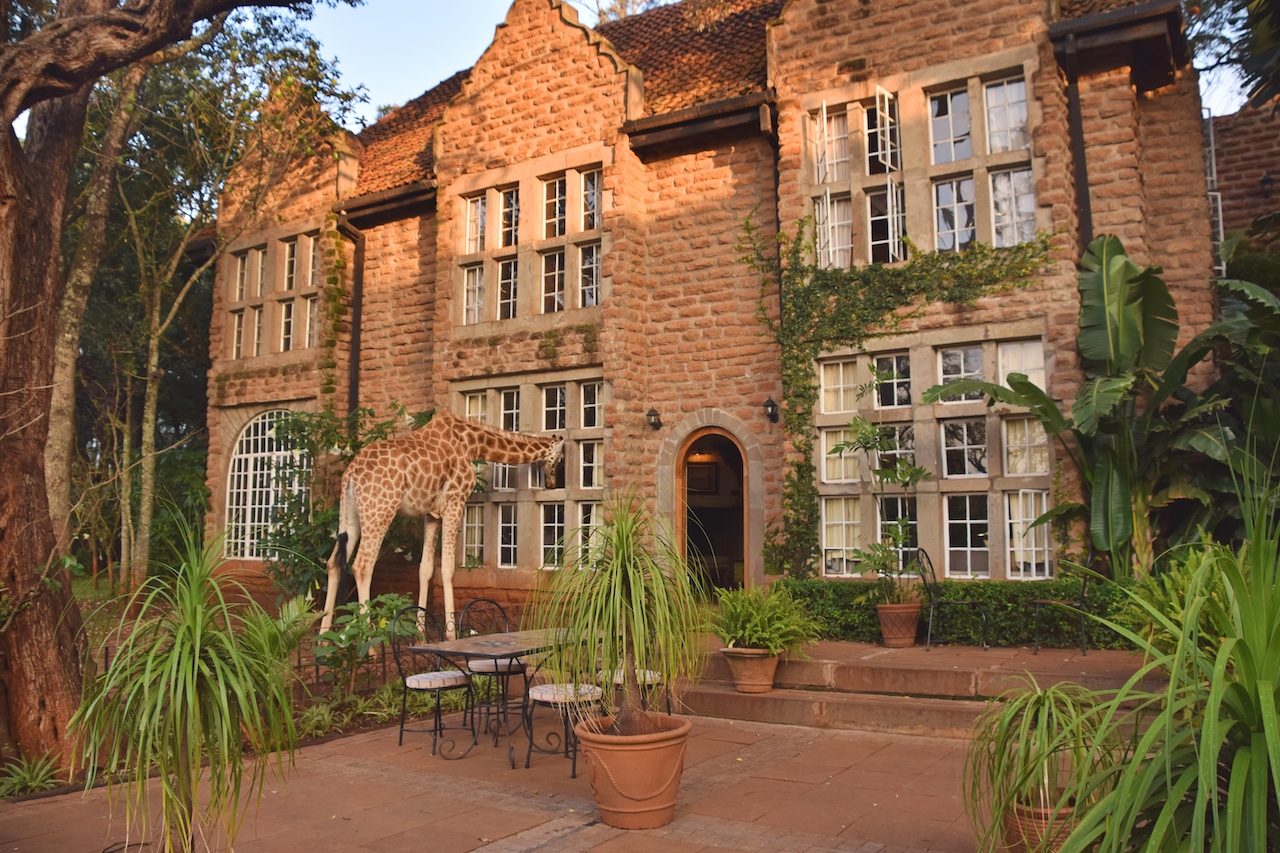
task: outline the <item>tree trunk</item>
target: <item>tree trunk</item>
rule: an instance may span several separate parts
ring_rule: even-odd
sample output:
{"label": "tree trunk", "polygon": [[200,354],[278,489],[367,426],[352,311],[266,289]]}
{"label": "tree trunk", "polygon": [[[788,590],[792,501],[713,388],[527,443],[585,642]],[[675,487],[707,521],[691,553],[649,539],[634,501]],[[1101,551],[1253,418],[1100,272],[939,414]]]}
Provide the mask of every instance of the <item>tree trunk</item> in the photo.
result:
{"label": "tree trunk", "polygon": [[37,105],[29,113],[25,149],[6,122],[0,144],[0,586],[4,587],[0,607],[0,648],[8,667],[9,732],[25,756],[35,758],[50,752],[61,768],[69,768],[72,757],[64,742],[68,721],[78,705],[82,686],[81,618],[71,596],[69,575],[59,564],[47,499],[44,466],[56,314],[61,299],[62,267],[60,239],[68,178],[81,140],[88,94],[87,86],[76,93]]}
{"label": "tree trunk", "polygon": [[133,382],[132,373],[128,373],[125,380],[124,415],[121,442],[121,458],[119,463],[117,480],[120,497],[118,501],[120,520],[120,561],[118,575],[122,590],[127,595],[136,590],[133,574],[134,537],[135,529],[132,510],[132,498],[134,469],[133,462]]}
{"label": "tree trunk", "polygon": [[160,315],[162,288],[158,282],[153,282],[148,298],[148,347],[144,385],[144,406],[140,426],[140,459],[139,468],[140,490],[137,525],[134,530],[131,591],[139,589],[145,580],[149,559],[150,538],[155,503],[156,457],[155,438],[159,389],[162,372],[159,367],[159,349],[162,332]]}
{"label": "tree trunk", "polygon": [[117,105],[103,138],[85,194],[86,198],[81,230],[66,278],[66,286],[59,313],[55,349],[48,438],[45,453],[49,502],[59,551],[66,551],[72,530],[71,503],[72,466],[75,453],[75,391],[81,327],[91,284],[100,264],[110,204],[115,189],[117,164],[124,143],[135,126],[137,96],[148,70],[145,65],[138,63],[127,68],[119,81]]}

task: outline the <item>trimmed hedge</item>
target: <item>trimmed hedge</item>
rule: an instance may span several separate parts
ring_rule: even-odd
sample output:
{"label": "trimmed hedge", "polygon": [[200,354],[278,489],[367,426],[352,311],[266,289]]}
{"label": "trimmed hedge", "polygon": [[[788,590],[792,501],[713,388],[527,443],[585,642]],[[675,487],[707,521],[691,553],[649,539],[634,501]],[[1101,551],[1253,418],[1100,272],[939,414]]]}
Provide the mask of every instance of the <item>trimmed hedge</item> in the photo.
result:
{"label": "trimmed hedge", "polygon": [[[1079,595],[1079,579],[1057,579],[1044,581],[967,581],[945,580],[940,582],[943,598],[983,601],[989,618],[988,641],[994,647],[1030,646],[1034,643],[1032,599],[1072,599]],[[855,599],[867,592],[869,584],[863,581],[783,578],[776,582],[784,585],[824,623],[823,638],[872,643],[880,641],[879,623],[872,603],[856,604]],[[975,607],[943,607],[937,611],[934,640],[975,645],[981,644],[981,620]],[[1077,614],[1056,606],[1045,606],[1040,615],[1040,645],[1053,648],[1070,648],[1079,644],[1079,623]],[[1114,616],[1127,599],[1122,587],[1113,583],[1091,583],[1088,592],[1091,614]],[[1088,648],[1130,649],[1128,642],[1093,619],[1087,619]],[[923,642],[928,610],[923,609],[919,635]]]}

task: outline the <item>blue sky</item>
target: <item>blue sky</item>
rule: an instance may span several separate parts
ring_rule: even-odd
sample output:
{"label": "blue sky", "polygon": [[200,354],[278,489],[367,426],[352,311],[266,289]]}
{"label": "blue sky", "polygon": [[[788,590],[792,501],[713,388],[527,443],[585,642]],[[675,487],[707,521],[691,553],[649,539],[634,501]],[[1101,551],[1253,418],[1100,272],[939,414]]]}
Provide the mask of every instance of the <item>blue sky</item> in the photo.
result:
{"label": "blue sky", "polygon": [[[458,71],[472,66],[492,40],[496,26],[502,22],[513,0],[367,0],[363,6],[328,8],[319,5],[308,26],[322,44],[324,56],[336,57],[345,86],[364,85],[370,101],[357,112],[372,123],[378,106],[404,104]],[[595,15],[586,11],[595,4],[574,2],[583,23],[594,24]]]}

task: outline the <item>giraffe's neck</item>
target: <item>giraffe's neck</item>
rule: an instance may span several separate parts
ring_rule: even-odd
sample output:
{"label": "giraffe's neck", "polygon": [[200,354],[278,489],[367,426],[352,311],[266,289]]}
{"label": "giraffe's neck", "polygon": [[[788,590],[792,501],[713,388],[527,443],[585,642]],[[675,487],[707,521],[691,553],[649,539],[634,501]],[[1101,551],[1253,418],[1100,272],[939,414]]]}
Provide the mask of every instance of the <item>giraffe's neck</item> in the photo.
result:
{"label": "giraffe's neck", "polygon": [[541,461],[557,438],[531,436],[459,419],[458,433],[470,451],[472,459],[493,462],[516,464]]}

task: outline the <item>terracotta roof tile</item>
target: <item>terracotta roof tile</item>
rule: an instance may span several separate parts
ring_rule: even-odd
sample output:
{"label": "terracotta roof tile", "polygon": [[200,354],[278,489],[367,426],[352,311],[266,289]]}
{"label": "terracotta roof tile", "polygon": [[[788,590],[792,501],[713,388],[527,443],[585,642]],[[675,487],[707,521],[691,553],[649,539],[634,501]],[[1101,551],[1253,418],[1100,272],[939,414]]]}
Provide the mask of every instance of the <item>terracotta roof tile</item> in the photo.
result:
{"label": "terracotta roof tile", "polygon": [[767,78],[767,64],[765,47],[765,24],[780,15],[784,0],[729,0],[724,18],[701,32],[686,16],[680,3],[666,6],[598,26],[597,32],[610,41],[621,57],[643,71],[645,85],[645,115],[653,115],[764,90]]}
{"label": "terracotta roof tile", "polygon": [[394,110],[357,135],[363,146],[356,195],[366,195],[390,189],[431,177],[433,165],[432,137],[435,126],[441,119],[445,105],[458,93],[470,73],[469,69],[454,75],[419,97]]}

